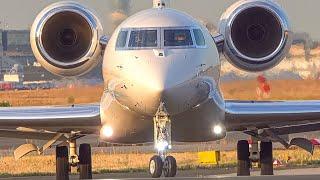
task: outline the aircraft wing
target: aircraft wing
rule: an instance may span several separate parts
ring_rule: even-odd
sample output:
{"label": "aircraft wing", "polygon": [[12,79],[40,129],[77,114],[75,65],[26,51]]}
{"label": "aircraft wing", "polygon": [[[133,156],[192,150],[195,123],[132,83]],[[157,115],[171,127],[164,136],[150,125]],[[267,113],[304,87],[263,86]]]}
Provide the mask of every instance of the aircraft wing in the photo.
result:
{"label": "aircraft wing", "polygon": [[277,134],[287,134],[320,130],[320,101],[268,101],[264,102],[254,101],[226,101],[226,113],[225,115],[227,128],[231,130],[240,131],[246,130],[252,128],[256,128],[260,129],[267,128],[278,129],[276,130],[280,132]]}
{"label": "aircraft wing", "polygon": [[[46,140],[50,140],[54,138],[57,134],[52,132],[38,131],[17,130],[9,129],[0,129],[0,137],[4,138],[8,138],[25,139],[29,139]],[[63,139],[62,137],[57,140]]]}
{"label": "aircraft wing", "polygon": [[100,116],[100,106],[95,104],[91,104],[89,105],[67,106],[59,106],[37,107],[26,107],[0,108],[0,129],[8,129],[27,128],[57,132],[63,132],[80,131],[84,133],[91,133],[97,129],[101,125]]}

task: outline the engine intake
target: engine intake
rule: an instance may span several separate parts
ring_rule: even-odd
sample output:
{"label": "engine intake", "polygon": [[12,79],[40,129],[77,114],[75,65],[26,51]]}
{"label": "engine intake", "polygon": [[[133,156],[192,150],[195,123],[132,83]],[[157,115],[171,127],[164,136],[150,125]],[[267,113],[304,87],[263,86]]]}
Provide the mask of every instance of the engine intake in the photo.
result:
{"label": "engine intake", "polygon": [[81,75],[89,71],[98,64],[98,57],[101,49],[99,40],[102,35],[102,27],[97,17],[88,9],[77,3],[67,1],[69,2],[59,2],[51,5],[46,8],[38,15],[33,24],[30,35],[30,39],[33,52],[40,64],[49,71],[60,76],[76,76]]}
{"label": "engine intake", "polygon": [[292,42],[292,34],[287,16],[279,6],[273,2],[268,0],[242,0],[231,6],[223,15],[220,20],[219,31],[225,38],[224,49],[224,53],[230,63],[243,70],[253,72],[267,70],[277,65],[283,59],[290,49]]}

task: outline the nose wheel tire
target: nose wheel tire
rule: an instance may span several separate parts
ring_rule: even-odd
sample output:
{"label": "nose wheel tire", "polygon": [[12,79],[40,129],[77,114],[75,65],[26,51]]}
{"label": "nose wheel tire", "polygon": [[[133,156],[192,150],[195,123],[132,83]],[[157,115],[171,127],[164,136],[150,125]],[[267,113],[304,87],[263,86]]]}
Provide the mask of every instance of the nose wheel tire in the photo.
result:
{"label": "nose wheel tire", "polygon": [[273,151],[272,142],[261,142],[260,147],[260,157],[261,171],[261,175],[273,175]]}
{"label": "nose wheel tire", "polygon": [[59,180],[68,180],[69,178],[69,169],[68,152],[68,147],[66,146],[62,146],[60,147],[56,147],[56,179]]}
{"label": "nose wheel tire", "polygon": [[177,172],[177,166],[176,159],[174,157],[170,156],[166,157],[166,158],[164,162],[163,171],[165,177],[175,177]]}
{"label": "nose wheel tire", "polygon": [[88,144],[81,144],[79,150],[79,165],[80,179],[92,179],[92,165],[91,150],[91,146]]}
{"label": "nose wheel tire", "polygon": [[244,140],[240,140],[242,141],[238,141],[237,148],[237,160],[238,158],[237,167],[237,175],[240,176],[250,176],[250,165],[251,163],[249,157],[250,156],[249,147],[248,141]]}
{"label": "nose wheel tire", "polygon": [[161,157],[156,155],[157,156],[153,156],[150,160],[149,165],[149,172],[152,178],[160,178],[162,174],[163,168],[163,162]]}

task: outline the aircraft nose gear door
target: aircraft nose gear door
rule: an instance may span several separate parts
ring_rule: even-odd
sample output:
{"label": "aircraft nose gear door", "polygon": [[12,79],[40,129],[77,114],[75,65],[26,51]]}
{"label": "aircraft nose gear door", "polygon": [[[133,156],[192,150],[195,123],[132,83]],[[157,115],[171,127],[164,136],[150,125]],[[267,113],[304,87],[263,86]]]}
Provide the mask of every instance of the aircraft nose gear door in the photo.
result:
{"label": "aircraft nose gear door", "polygon": [[154,141],[155,149],[157,150],[158,154],[158,155],[153,156],[150,160],[149,167],[149,171],[151,175],[153,178],[157,178],[161,177],[163,171],[164,176],[167,177],[173,177],[176,175],[177,169],[177,164],[175,158],[171,156],[167,156],[167,151],[171,149],[172,145],[171,144],[171,122],[169,114],[168,114],[166,109],[164,103],[161,103],[157,112],[154,118]]}

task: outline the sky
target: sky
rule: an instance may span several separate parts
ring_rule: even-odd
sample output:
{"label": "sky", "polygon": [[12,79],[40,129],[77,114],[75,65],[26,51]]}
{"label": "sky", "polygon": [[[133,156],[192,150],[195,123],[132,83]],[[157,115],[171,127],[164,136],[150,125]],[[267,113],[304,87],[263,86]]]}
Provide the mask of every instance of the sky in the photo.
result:
{"label": "sky", "polygon": [[[320,40],[320,25],[319,21],[320,15],[320,0],[276,0],[285,10],[289,17],[294,32],[306,32],[310,34],[313,39]],[[58,0],[1,0],[0,15],[1,29],[6,23],[8,29],[29,29],[35,17],[43,8],[52,3]],[[221,15],[226,9],[229,6],[237,0],[171,0],[171,7],[185,12],[196,18],[206,19],[216,24],[218,23]],[[115,0],[75,0],[94,10],[100,18],[106,34],[112,33],[114,27],[112,24],[109,14],[115,10],[114,3]],[[152,0],[132,0],[131,6],[132,10],[129,14],[133,14],[141,10],[152,7]]]}

